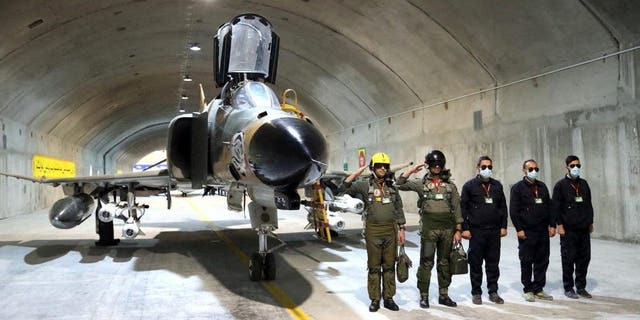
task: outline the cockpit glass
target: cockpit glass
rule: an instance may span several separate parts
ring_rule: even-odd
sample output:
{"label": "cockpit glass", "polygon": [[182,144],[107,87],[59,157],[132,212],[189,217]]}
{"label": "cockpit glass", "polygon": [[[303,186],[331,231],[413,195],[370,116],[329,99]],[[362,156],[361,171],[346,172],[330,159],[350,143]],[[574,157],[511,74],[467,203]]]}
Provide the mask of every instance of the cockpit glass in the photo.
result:
{"label": "cockpit glass", "polygon": [[260,23],[256,18],[252,20],[242,20],[232,26],[231,45],[231,50],[232,54],[229,61],[229,67],[228,71],[231,73],[261,73],[266,77],[269,73],[269,68],[271,37],[271,28]]}
{"label": "cockpit glass", "polygon": [[235,101],[235,105],[241,108],[250,108],[254,107],[263,108],[271,108],[280,109],[279,101],[274,92],[268,87],[264,83],[249,81],[236,92],[234,97]]}

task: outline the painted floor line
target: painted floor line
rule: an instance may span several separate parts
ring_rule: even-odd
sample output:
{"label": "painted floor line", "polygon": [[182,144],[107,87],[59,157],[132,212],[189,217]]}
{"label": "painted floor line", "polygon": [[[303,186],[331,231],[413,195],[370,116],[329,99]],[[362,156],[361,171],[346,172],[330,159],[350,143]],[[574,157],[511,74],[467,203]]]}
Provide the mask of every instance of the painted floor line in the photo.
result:
{"label": "painted floor line", "polygon": [[[312,318],[308,315],[298,306],[293,301],[293,300],[285,294],[276,283],[268,281],[260,281],[260,282],[270,294],[274,296],[294,319],[306,320]],[[202,220],[207,222],[211,230],[215,232],[218,237],[225,243],[232,253],[242,260],[243,263],[248,267],[249,263],[249,259],[245,253],[243,252],[225,235],[220,230],[214,223],[210,221],[208,216],[190,199],[186,199],[189,204],[198,214]]]}

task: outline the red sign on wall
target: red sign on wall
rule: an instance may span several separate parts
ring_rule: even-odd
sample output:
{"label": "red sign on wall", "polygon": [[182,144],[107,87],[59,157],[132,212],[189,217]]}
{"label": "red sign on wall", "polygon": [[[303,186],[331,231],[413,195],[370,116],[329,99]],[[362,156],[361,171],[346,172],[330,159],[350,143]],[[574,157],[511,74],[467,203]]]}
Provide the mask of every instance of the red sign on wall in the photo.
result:
{"label": "red sign on wall", "polygon": [[358,149],[358,167],[360,168],[365,166],[366,164],[366,153],[365,148],[362,148]]}

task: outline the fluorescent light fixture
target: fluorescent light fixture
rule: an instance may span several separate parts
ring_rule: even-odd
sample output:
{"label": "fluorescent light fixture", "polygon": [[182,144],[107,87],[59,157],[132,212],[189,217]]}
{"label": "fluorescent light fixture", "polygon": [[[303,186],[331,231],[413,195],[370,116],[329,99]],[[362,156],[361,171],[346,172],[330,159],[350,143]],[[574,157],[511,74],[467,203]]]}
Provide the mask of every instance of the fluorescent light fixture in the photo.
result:
{"label": "fluorescent light fixture", "polygon": [[189,75],[185,75],[183,79],[184,81],[191,82],[192,80]]}
{"label": "fluorescent light fixture", "polygon": [[198,44],[200,43],[192,43],[191,45],[190,43],[189,49],[192,51],[200,51],[201,49],[200,45]]}
{"label": "fluorescent light fixture", "polygon": [[181,96],[182,101],[183,100],[188,100],[189,98],[187,95],[183,94]]}

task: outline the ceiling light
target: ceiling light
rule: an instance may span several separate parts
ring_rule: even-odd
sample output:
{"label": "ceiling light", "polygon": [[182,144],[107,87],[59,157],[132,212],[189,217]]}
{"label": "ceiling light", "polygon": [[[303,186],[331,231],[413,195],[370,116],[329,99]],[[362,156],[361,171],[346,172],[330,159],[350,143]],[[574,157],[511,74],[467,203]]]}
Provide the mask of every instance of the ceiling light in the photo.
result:
{"label": "ceiling light", "polygon": [[183,80],[188,82],[192,81],[192,80],[189,75],[185,75],[183,79]]}
{"label": "ceiling light", "polygon": [[182,101],[183,100],[188,100],[189,98],[187,95],[183,94],[181,96]]}
{"label": "ceiling light", "polygon": [[200,51],[201,49],[200,45],[198,44],[200,43],[192,43],[191,45],[190,43],[189,49],[193,51]]}
{"label": "ceiling light", "polygon": [[180,108],[179,111],[180,113],[184,113],[186,111],[182,108]]}

